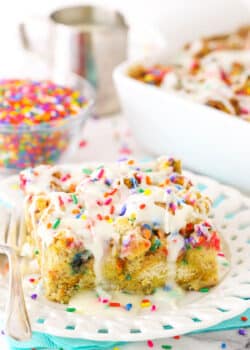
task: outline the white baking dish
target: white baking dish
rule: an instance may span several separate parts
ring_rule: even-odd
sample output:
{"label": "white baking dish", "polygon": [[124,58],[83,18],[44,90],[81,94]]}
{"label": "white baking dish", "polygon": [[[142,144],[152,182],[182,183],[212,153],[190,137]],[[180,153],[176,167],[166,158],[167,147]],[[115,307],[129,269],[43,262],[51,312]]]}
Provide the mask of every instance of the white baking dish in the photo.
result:
{"label": "white baking dish", "polygon": [[[114,78],[123,111],[130,123],[132,130],[138,141],[145,149],[153,155],[167,153],[181,158],[185,167],[213,177],[223,182],[233,185],[250,194],[250,123],[206,106],[192,102],[160,89],[156,87],[144,84],[128,77],[127,68],[135,63],[136,56],[132,56],[132,62],[126,62],[117,67],[114,73]],[[169,7],[163,9],[162,21],[157,23],[166,44],[164,49],[151,50],[150,56],[143,55],[155,63],[159,62],[166,63],[166,58],[176,54],[185,42],[205,36],[231,32],[246,24],[250,25],[250,0],[210,0],[205,3],[198,0],[185,1],[178,0],[169,3]]]}
{"label": "white baking dish", "polygon": [[115,69],[114,78],[123,111],[129,122],[133,132],[139,143],[151,154],[157,155],[166,153],[181,158],[185,167],[190,169],[216,178],[223,182],[234,185],[243,191],[250,193],[250,123],[209,107],[184,99],[155,87],[137,81],[127,76],[127,71],[132,62],[125,62]]}

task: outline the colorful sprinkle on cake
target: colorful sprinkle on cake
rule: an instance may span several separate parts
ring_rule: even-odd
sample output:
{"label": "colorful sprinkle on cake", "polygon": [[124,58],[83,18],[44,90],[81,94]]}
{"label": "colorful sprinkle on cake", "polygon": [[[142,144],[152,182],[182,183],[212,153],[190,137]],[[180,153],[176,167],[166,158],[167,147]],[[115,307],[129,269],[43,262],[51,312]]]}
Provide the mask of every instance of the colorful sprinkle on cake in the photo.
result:
{"label": "colorful sprinkle on cake", "polygon": [[[207,291],[219,282],[218,265],[218,257],[222,254],[219,234],[213,224],[208,218],[211,205],[210,199],[200,193],[188,178],[182,174],[180,162],[172,158],[162,157],[150,163],[141,164],[131,159],[125,159],[116,163],[105,165],[88,164],[73,171],[69,168],[61,166],[42,166],[22,172],[20,176],[21,187],[26,194],[26,217],[34,248],[42,252],[37,258],[41,267],[46,295],[51,300],[67,303],[77,290],[100,288],[135,293],[152,294],[157,287],[171,286],[172,281],[187,290]],[[141,300],[141,308],[157,309],[147,297]],[[125,309],[129,310],[133,306],[127,305]],[[110,307],[119,307],[113,303]]]}

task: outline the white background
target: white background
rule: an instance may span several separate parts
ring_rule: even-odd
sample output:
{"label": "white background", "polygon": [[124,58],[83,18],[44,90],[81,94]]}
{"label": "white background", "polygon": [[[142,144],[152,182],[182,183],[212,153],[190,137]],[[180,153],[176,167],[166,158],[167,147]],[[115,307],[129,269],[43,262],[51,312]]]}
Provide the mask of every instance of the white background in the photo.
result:
{"label": "white background", "polygon": [[[233,12],[236,18],[242,18],[246,17],[246,12],[250,11],[250,0],[34,0],[0,0],[0,40],[1,48],[0,63],[5,62],[14,65],[18,58],[16,54],[20,48],[20,43],[18,39],[18,23],[35,16],[44,17],[56,8],[69,5],[89,3],[94,4],[107,5],[119,9],[125,14],[128,21],[132,26],[133,31],[140,34],[139,39],[137,34],[136,44],[139,45],[148,41],[152,41],[160,46],[162,44],[159,38],[161,35],[171,41],[171,37],[175,39],[170,43],[173,45],[177,42],[185,42],[194,36],[198,28],[202,28],[202,32],[206,34],[216,16],[221,12],[225,13],[225,21],[218,27],[214,28],[214,32],[226,31],[227,23],[230,19],[228,12]],[[41,35],[42,33],[37,28],[32,32],[36,37],[38,43],[44,39]],[[1,64],[0,73],[3,67]]]}

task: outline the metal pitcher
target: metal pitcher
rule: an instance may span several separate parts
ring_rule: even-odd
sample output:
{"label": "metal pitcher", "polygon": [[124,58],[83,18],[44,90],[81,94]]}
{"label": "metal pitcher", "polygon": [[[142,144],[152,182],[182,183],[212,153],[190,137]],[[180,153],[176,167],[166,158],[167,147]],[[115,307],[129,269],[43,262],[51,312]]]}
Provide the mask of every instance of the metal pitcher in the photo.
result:
{"label": "metal pitcher", "polygon": [[[72,72],[84,77],[91,82],[96,89],[97,93],[96,113],[100,115],[115,113],[119,108],[118,101],[112,80],[112,72],[114,67],[126,59],[127,41],[127,34],[128,30],[122,15],[115,11],[99,7],[89,6],[74,6],[60,9],[55,11],[49,15],[45,22],[48,35],[46,46],[46,52],[42,53],[43,58],[47,60],[51,73],[52,78],[56,79],[60,76]],[[20,32],[22,41],[24,48],[33,51],[30,41],[31,32],[30,21],[20,24]],[[42,19],[33,19],[34,22]]]}

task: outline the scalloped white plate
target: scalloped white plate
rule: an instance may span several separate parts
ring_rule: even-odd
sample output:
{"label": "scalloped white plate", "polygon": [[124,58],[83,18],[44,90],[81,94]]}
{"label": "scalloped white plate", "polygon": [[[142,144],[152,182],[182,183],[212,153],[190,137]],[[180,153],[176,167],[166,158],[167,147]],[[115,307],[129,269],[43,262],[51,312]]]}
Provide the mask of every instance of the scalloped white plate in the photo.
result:
{"label": "scalloped white plate", "polygon": [[[228,257],[230,264],[219,286],[211,289],[206,293],[189,292],[184,294],[174,290],[166,291],[161,291],[152,296],[147,297],[150,306],[142,308],[141,303],[142,297],[133,297],[126,295],[118,295],[113,301],[120,301],[122,306],[129,302],[133,304],[132,310],[128,311],[123,307],[110,307],[99,301],[94,293],[76,297],[71,302],[71,309],[67,311],[67,306],[49,302],[43,296],[41,284],[30,283],[28,277],[25,278],[24,287],[28,309],[33,331],[38,331],[59,336],[97,340],[132,341],[168,337],[191,332],[206,328],[233,317],[245,311],[250,305],[250,200],[235,189],[222,185],[208,178],[187,173],[200,190],[209,195],[213,202],[212,217],[223,236],[228,250]],[[16,175],[0,183],[0,204],[6,207],[21,207],[22,195],[18,188],[18,179]],[[0,296],[7,295],[7,280],[3,276],[0,280]],[[4,298],[0,297],[0,312],[4,312]],[[30,297],[34,293],[39,296],[34,300]],[[151,306],[156,305],[156,310],[152,311]],[[75,312],[69,312],[76,308]]]}

